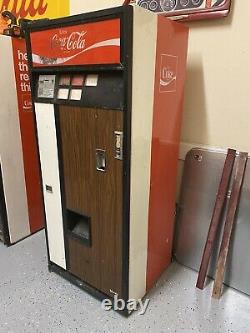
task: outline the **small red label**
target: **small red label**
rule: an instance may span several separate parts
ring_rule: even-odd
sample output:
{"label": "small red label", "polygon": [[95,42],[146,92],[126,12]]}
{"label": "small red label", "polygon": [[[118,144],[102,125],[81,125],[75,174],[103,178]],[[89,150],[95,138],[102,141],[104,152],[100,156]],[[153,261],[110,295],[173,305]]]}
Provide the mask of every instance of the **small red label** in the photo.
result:
{"label": "small red label", "polygon": [[104,21],[84,24],[67,27],[35,32],[31,33],[31,39],[33,63],[34,67],[69,66],[70,65],[101,64],[113,64],[120,63],[120,19],[113,19]]}

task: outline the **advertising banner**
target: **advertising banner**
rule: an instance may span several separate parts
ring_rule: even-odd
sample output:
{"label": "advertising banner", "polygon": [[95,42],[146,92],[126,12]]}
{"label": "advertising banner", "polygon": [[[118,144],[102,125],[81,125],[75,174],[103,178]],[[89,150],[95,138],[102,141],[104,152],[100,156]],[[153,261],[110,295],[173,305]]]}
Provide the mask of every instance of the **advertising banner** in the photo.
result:
{"label": "advertising banner", "polygon": [[72,26],[63,28],[50,29],[46,31],[39,31],[31,33],[32,54],[34,67],[63,66],[71,65],[96,64],[115,64],[120,63],[120,19],[111,19],[98,22],[82,24]]}

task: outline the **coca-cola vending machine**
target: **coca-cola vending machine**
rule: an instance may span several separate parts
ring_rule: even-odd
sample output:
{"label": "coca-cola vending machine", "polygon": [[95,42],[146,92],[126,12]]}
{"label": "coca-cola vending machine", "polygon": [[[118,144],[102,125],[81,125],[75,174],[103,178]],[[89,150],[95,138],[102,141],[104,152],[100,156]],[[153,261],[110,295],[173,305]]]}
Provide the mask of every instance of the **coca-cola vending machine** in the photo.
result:
{"label": "coca-cola vending machine", "polygon": [[32,81],[32,90],[38,138],[46,216],[46,229],[50,270],[58,273],[87,291],[101,298],[119,296],[125,300],[143,298],[171,262],[175,207],[176,178],[186,64],[188,29],[184,26],[153,14],[139,7],[124,6],[45,22],[29,24],[27,30],[28,55]]}
{"label": "coca-cola vending machine", "polygon": [[[0,71],[1,75],[0,86],[0,193],[0,238],[6,245],[10,246],[32,234],[40,230],[44,227],[44,212],[41,187],[39,162],[34,123],[34,115],[32,109],[30,86],[25,39],[4,35],[0,35]],[[6,29],[6,33],[11,33],[11,29]]]}

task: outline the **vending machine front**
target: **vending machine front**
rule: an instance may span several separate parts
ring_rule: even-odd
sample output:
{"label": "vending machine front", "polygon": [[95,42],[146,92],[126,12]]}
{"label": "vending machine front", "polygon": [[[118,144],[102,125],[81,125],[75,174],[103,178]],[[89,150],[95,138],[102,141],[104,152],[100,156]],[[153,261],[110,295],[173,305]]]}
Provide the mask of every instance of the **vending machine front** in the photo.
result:
{"label": "vending machine front", "polygon": [[29,24],[27,31],[28,54],[32,81],[33,100],[35,109],[47,226],[46,227],[50,270],[56,272],[100,298],[119,296],[125,300],[142,298],[153,285],[171,261],[175,200],[176,178],[187,49],[188,29],[163,17],[159,17],[138,7],[126,6],[40,23]]}

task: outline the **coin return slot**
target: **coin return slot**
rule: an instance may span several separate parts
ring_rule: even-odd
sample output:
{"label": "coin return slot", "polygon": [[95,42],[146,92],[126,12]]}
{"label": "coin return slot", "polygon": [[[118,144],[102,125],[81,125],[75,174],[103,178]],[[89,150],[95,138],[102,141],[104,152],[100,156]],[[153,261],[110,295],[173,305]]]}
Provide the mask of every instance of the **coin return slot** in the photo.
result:
{"label": "coin return slot", "polygon": [[91,227],[91,221],[90,217],[80,214],[70,210],[67,210],[67,220],[68,230],[69,236],[79,240],[88,246],[91,246],[91,230],[90,225]]}
{"label": "coin return slot", "polygon": [[106,154],[105,150],[97,149],[96,150],[96,167],[97,171],[105,172],[106,170]]}

